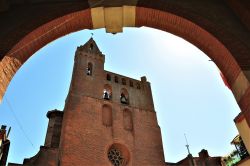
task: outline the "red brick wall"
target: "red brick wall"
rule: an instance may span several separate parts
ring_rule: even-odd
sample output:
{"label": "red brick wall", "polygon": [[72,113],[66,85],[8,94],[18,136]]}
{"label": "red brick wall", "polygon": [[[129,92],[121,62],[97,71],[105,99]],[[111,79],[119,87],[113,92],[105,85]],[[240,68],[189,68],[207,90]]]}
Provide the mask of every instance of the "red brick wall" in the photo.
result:
{"label": "red brick wall", "polygon": [[[105,72],[103,67],[104,60],[98,55],[83,51],[79,48],[76,54],[74,70],[69,94],[65,104],[63,123],[60,147],[60,157],[61,165],[81,165],[81,164],[94,166],[107,165],[112,165],[107,156],[109,148],[114,144],[120,144],[124,153],[128,151],[128,165],[163,165],[165,164],[160,130],[152,104],[153,103],[149,83],[142,81],[140,90],[135,87],[129,87],[128,84],[122,86],[122,82],[116,83],[112,81],[107,81]],[[129,89],[128,93],[131,104],[121,104],[119,99],[121,90],[125,88]],[[102,99],[103,89],[106,84],[109,84],[112,89],[112,99],[108,100]],[[93,64],[93,72],[91,76],[87,75],[85,71],[89,61]],[[112,117],[109,113],[103,116],[103,109],[108,107],[111,111]],[[126,77],[127,80],[136,80]],[[150,104],[147,103],[151,98]],[[123,75],[119,77],[125,78]],[[140,101],[140,98],[145,99]],[[116,75],[114,72],[112,75]]]}

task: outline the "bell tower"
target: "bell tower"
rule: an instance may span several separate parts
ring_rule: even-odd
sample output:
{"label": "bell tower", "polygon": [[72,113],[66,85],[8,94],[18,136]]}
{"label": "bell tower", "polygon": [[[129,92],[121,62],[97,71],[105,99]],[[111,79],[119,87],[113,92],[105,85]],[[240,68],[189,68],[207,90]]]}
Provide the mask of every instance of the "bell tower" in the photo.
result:
{"label": "bell tower", "polygon": [[81,165],[102,166],[148,165],[156,166],[165,165],[160,128],[158,125],[156,115],[154,108],[150,84],[145,77],[141,77],[141,80],[137,80],[111,72],[104,70],[105,57],[99,49],[92,37],[88,42],[82,46],[78,47],[75,53],[74,67],[69,92],[66,100],[62,124],[60,143],[58,151],[59,151],[58,165],[63,166]]}
{"label": "bell tower", "polygon": [[89,41],[82,46],[78,47],[75,53],[74,67],[73,72],[69,95],[71,94],[96,98],[100,98],[100,92],[102,89],[102,82],[99,80],[103,80],[104,70],[104,65],[105,57],[100,51],[92,37],[91,39],[90,37]]}

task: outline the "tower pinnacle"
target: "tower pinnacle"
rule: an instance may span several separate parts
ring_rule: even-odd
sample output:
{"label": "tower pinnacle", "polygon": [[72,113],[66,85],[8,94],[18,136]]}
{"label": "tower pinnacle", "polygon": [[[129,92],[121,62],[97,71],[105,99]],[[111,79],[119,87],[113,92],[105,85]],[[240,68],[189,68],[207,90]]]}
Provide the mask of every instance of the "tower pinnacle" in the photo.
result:
{"label": "tower pinnacle", "polygon": [[[79,47],[77,48],[81,51],[87,52],[93,54],[99,54],[99,55],[103,53],[99,50],[99,49],[94,39],[93,40],[93,35],[92,35],[90,39],[83,45],[82,45]],[[94,33],[90,33],[92,34]]]}

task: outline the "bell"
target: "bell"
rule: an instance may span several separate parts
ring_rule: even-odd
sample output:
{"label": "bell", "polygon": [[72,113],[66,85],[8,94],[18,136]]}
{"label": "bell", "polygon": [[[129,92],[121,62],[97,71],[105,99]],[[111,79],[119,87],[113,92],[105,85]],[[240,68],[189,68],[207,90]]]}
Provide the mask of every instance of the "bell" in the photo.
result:
{"label": "bell", "polygon": [[127,103],[127,101],[125,97],[123,95],[121,98],[121,102],[123,103]]}
{"label": "bell", "polygon": [[109,99],[109,96],[107,92],[105,92],[104,95],[104,99]]}

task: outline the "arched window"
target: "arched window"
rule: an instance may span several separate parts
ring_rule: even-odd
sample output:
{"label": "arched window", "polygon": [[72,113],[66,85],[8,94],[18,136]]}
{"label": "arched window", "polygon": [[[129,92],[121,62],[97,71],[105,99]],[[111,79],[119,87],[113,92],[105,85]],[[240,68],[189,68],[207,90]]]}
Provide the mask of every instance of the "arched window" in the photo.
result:
{"label": "arched window", "polygon": [[124,110],[123,111],[123,125],[125,130],[129,130],[132,131],[133,129],[133,123],[132,112],[130,110],[126,109]]}
{"label": "arched window", "polygon": [[133,81],[130,80],[129,83],[131,88],[132,86],[133,88]]}
{"label": "arched window", "polygon": [[140,83],[137,83],[136,86],[137,90],[138,89],[142,88],[140,87]]}
{"label": "arched window", "polygon": [[111,77],[110,74],[107,74],[106,79],[109,81],[111,81]]}
{"label": "arched window", "polygon": [[119,77],[115,76],[115,82],[118,83],[119,81],[118,82],[118,78]]}
{"label": "arched window", "polygon": [[102,111],[102,121],[103,125],[108,127],[111,126],[112,126],[112,110],[111,106],[105,104],[104,106],[103,104]]}
{"label": "arched window", "polygon": [[103,95],[103,99],[110,100],[111,100],[112,96],[112,89],[110,85],[106,84],[104,86]]}
{"label": "arched window", "polygon": [[90,76],[92,75],[93,66],[91,62],[89,62],[86,69],[86,74]]}
{"label": "arched window", "polygon": [[124,104],[129,104],[129,95],[126,89],[124,87],[121,91],[120,100],[121,103]]}
{"label": "arched window", "polygon": [[126,79],[124,78],[122,78],[122,84],[125,85],[126,85]]}

